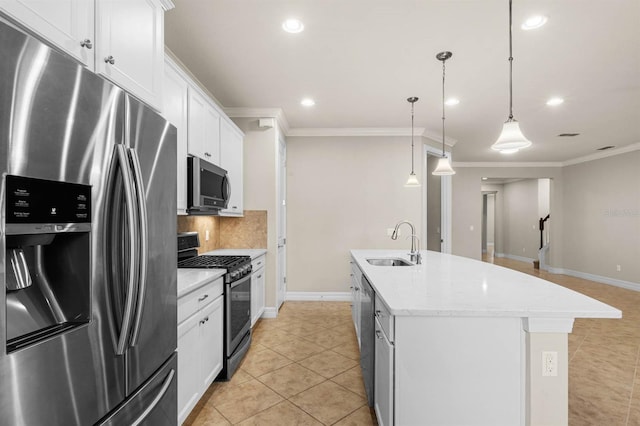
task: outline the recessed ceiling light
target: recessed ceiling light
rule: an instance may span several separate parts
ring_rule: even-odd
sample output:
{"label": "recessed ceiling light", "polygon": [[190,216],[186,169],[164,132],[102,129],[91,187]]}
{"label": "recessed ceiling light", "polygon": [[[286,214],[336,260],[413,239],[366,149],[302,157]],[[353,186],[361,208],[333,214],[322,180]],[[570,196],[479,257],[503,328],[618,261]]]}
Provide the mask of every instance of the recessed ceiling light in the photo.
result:
{"label": "recessed ceiling light", "polygon": [[303,106],[307,107],[311,107],[315,105],[315,101],[313,99],[309,98],[304,98],[306,99],[302,99],[301,104]]}
{"label": "recessed ceiling light", "polygon": [[448,106],[454,106],[459,104],[460,102],[460,100],[455,98],[450,98],[446,100],[445,104]]}
{"label": "recessed ceiling light", "polygon": [[282,26],[283,30],[289,33],[299,33],[303,31],[304,27],[303,23],[299,20],[294,18],[290,18],[283,22]]}
{"label": "recessed ceiling light", "polygon": [[546,23],[548,19],[546,16],[542,15],[534,15],[536,16],[532,16],[525,20],[525,22],[520,26],[524,30],[529,30],[536,29],[541,27]]}
{"label": "recessed ceiling light", "polygon": [[551,106],[556,106],[561,104],[564,103],[564,99],[557,97],[552,97],[554,98],[550,98],[546,103],[546,105]]}
{"label": "recessed ceiling light", "polygon": [[485,177],[480,178],[484,181],[489,180],[487,179],[489,178]]}

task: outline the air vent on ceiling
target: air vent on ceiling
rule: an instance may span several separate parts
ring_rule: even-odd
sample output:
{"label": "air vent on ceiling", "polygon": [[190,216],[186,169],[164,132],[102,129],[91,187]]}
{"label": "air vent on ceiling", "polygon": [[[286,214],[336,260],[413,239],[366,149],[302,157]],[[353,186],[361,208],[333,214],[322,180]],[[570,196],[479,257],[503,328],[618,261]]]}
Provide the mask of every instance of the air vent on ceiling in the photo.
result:
{"label": "air vent on ceiling", "polygon": [[597,150],[602,151],[614,148],[616,146],[606,146],[602,147],[597,149]]}
{"label": "air vent on ceiling", "polygon": [[557,136],[562,137],[572,137],[577,136],[580,134],[578,133],[562,133]]}

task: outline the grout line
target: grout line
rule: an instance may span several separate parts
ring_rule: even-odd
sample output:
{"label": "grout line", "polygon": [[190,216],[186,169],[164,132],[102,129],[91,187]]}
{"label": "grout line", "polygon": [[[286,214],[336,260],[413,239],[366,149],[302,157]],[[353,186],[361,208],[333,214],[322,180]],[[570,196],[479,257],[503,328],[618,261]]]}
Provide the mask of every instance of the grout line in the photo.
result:
{"label": "grout line", "polygon": [[638,364],[640,357],[640,347],[639,345],[636,356],[636,361],[634,369],[634,374],[632,382],[631,390],[629,398],[629,402],[628,404],[626,418],[625,422],[625,426],[628,426],[630,417],[631,407],[633,399],[633,395],[636,382],[636,377],[638,370]]}

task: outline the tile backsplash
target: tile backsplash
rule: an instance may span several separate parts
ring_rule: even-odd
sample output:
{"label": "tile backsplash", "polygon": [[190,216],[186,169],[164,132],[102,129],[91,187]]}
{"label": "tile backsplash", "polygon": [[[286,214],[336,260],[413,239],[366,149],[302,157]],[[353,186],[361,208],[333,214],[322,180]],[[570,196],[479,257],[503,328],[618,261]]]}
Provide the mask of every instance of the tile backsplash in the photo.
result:
{"label": "tile backsplash", "polygon": [[[177,216],[177,232],[184,232],[198,231],[200,244],[199,254],[220,248],[250,249],[267,247],[267,211],[256,211],[244,210],[244,217],[197,216]],[[206,231],[209,231],[209,241],[206,240]]]}

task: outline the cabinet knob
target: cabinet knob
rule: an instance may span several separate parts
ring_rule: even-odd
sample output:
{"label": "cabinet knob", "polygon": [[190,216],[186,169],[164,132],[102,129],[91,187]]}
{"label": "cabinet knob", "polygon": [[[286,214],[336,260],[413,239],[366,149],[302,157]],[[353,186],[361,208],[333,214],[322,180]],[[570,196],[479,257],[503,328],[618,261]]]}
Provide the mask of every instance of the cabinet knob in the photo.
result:
{"label": "cabinet knob", "polygon": [[235,206],[232,206],[232,209],[236,209],[239,207]]}
{"label": "cabinet knob", "polygon": [[204,301],[207,297],[208,299],[208,294],[205,294],[204,296],[198,299],[199,302]]}
{"label": "cabinet knob", "polygon": [[382,339],[383,338],[380,330],[376,330],[375,332],[376,336],[378,339]]}
{"label": "cabinet knob", "polygon": [[211,154],[207,152],[204,153],[206,157],[211,157]]}
{"label": "cabinet knob", "polygon": [[113,56],[110,55],[104,59],[105,63],[108,63],[112,65],[115,64],[115,60]]}
{"label": "cabinet knob", "polygon": [[92,49],[92,43],[90,39],[85,39],[80,42],[81,47],[84,47],[88,49]]}
{"label": "cabinet knob", "polygon": [[375,317],[380,318],[382,317],[382,312],[380,310],[376,310],[375,313]]}
{"label": "cabinet knob", "polygon": [[261,274],[257,277],[258,279],[262,278],[262,274]]}

